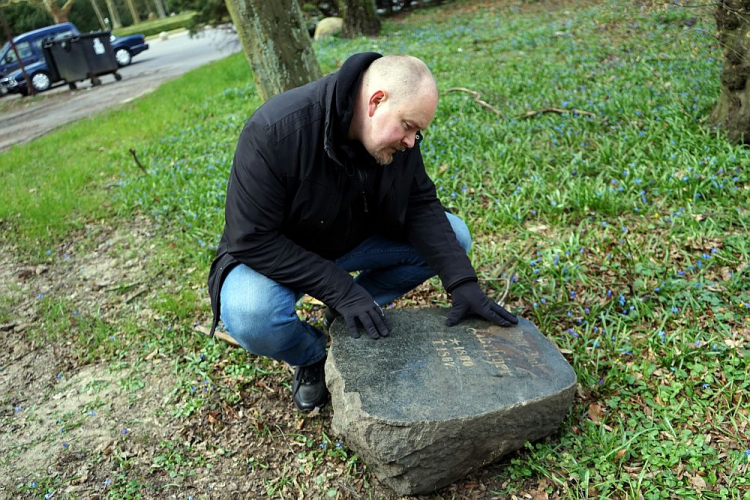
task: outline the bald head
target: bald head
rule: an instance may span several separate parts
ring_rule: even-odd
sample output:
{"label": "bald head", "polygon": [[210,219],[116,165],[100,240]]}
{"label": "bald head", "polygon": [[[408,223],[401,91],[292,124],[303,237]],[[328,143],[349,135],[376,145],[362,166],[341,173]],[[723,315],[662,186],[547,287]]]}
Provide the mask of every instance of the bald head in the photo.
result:
{"label": "bald head", "polygon": [[381,165],[388,165],[393,161],[394,155],[415,146],[419,131],[428,127],[435,114],[438,102],[438,92],[435,79],[425,64],[419,59],[409,56],[387,56],[375,60],[364,73],[354,106],[354,111],[348,135],[349,139],[359,140],[374,159]]}
{"label": "bald head", "polygon": [[424,62],[414,56],[392,55],[376,59],[364,73],[362,85],[368,92],[383,90],[396,102],[412,98],[418,94],[427,94],[438,95],[437,85],[434,77]]}

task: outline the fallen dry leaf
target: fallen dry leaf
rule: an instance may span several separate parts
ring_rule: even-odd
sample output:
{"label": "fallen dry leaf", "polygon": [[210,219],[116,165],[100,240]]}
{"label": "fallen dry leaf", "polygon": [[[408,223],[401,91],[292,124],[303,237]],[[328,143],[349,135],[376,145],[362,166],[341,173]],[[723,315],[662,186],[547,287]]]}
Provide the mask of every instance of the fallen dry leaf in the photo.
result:
{"label": "fallen dry leaf", "polygon": [[704,479],[702,477],[698,476],[694,476],[689,478],[689,481],[692,486],[699,492],[706,489],[706,483]]}
{"label": "fallen dry leaf", "polygon": [[594,402],[589,405],[588,414],[589,418],[594,422],[598,423],[601,419],[603,415],[602,409],[598,403]]}

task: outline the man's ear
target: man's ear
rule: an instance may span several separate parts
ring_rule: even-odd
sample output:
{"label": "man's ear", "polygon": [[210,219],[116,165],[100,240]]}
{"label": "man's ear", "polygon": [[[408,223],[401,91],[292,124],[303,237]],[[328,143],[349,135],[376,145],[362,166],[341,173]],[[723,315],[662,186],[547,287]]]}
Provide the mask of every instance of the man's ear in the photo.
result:
{"label": "man's ear", "polygon": [[368,116],[371,117],[373,116],[376,108],[387,99],[387,95],[385,91],[379,90],[374,92],[369,99],[368,104]]}

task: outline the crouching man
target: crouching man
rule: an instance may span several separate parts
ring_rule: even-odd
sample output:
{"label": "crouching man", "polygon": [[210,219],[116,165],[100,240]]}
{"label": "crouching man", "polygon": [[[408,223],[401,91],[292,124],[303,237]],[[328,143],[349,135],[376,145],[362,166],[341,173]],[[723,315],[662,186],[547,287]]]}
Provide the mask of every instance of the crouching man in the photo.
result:
{"label": "crouching man", "polygon": [[[380,308],[438,274],[453,302],[446,324],[454,325],[473,313],[504,327],[517,323],[517,318],[489,299],[478,287],[476,273],[467,256],[471,241],[468,228],[460,218],[446,212],[437,198],[434,184],[426,174],[419,145],[437,109],[438,91],[433,75],[422,61],[413,57],[361,53],[348,58],[338,72],[276,96],[255,111],[240,135],[227,188],[224,233],[208,279],[214,317],[212,334],[220,318],[231,336],[248,352],[284,361],[296,367],[292,397],[298,409],[308,411],[327,402],[324,372],[326,337],[320,329],[297,318],[294,303],[306,293],[328,305],[327,320],[340,315],[355,338],[362,327],[373,340],[390,335],[390,328]],[[351,271],[360,271],[354,280]]]}

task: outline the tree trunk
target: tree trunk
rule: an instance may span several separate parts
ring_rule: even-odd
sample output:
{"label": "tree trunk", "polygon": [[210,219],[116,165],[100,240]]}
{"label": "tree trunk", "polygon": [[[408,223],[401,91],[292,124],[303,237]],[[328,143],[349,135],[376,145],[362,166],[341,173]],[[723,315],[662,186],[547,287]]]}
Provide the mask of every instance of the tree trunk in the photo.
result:
{"label": "tree trunk", "polygon": [[163,6],[162,0],[154,0],[154,3],[156,7],[159,19],[160,18],[165,18],[166,16],[164,5]]}
{"label": "tree trunk", "polygon": [[114,4],[114,0],[105,0],[110,16],[112,23],[112,29],[120,28],[122,25],[116,5]]}
{"label": "tree trunk", "polygon": [[104,19],[98,4],[96,0],[90,0],[90,2],[96,15],[99,22],[102,30],[106,30],[107,28],[106,23],[105,25]]}
{"label": "tree trunk", "polygon": [[69,0],[61,7],[58,6],[55,0],[37,0],[30,3],[35,4],[50,14],[56,24],[70,21],[68,20],[68,15],[75,1],[76,0]]}
{"label": "tree trunk", "polygon": [[723,49],[724,61],[721,76],[721,94],[711,116],[711,122],[723,128],[731,142],[738,144],[750,144],[750,87],[747,82],[750,75],[750,19],[750,0],[719,0],[715,14],[720,40]]}
{"label": "tree trunk", "polygon": [[311,46],[310,38],[297,0],[226,0],[226,4],[251,67],[253,75],[259,94],[264,101],[279,93],[308,83],[321,77],[321,72],[316,58]]}
{"label": "tree trunk", "polygon": [[141,20],[138,12],[137,9],[134,4],[133,0],[126,0],[127,5],[131,13],[132,21],[133,19],[133,24],[140,24]]}
{"label": "tree trunk", "polygon": [[377,15],[374,0],[339,0],[339,7],[343,21],[342,36],[345,38],[354,38],[360,36],[375,36],[379,34],[380,30],[380,21]]}

